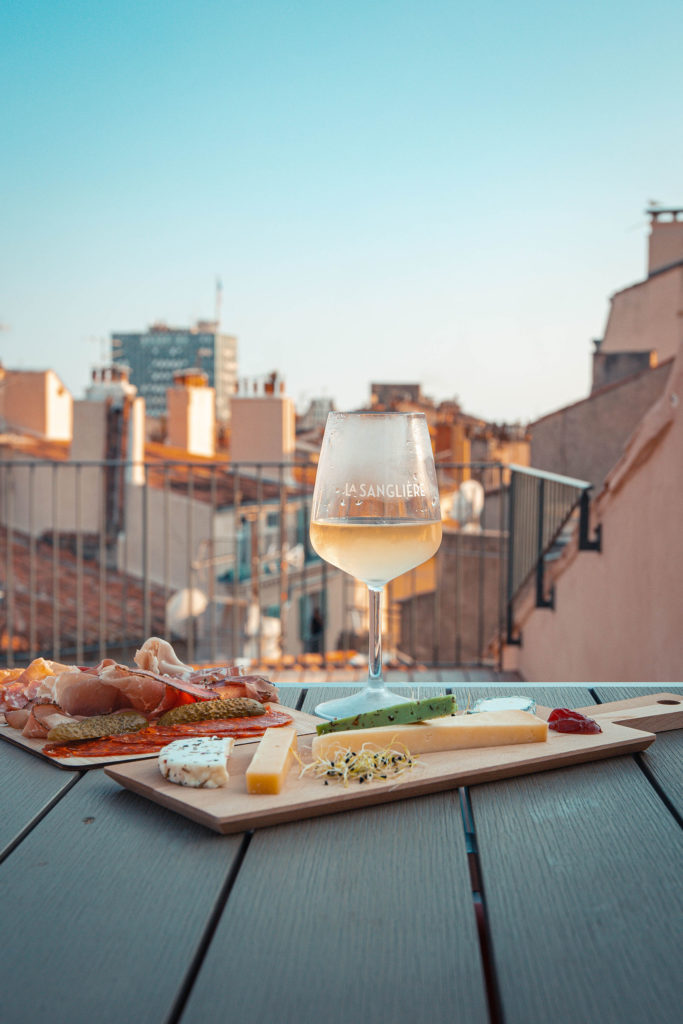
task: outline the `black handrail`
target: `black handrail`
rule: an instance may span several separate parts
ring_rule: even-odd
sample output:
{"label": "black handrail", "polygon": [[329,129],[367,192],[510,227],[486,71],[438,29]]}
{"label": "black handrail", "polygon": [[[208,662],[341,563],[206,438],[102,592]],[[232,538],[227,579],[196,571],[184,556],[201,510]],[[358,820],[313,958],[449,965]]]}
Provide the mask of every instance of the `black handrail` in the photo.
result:
{"label": "black handrail", "polygon": [[515,600],[526,587],[531,578],[535,578],[535,605],[540,608],[554,608],[555,596],[553,587],[548,593],[545,583],[546,556],[556,544],[560,535],[577,508],[580,507],[580,548],[599,550],[600,534],[595,541],[588,540],[589,496],[592,486],[589,482],[510,464],[510,480],[508,494],[507,610],[506,643],[520,644],[520,635],[515,632],[514,613]]}

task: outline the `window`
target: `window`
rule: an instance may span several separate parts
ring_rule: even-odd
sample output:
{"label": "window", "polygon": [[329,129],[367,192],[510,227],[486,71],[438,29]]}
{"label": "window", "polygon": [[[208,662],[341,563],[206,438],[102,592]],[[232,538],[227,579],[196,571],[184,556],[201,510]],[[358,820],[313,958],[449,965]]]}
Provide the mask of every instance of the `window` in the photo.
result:
{"label": "window", "polygon": [[299,599],[299,636],[305,652],[316,653],[324,653],[325,647],[325,634],[326,604],[324,590],[303,594]]}

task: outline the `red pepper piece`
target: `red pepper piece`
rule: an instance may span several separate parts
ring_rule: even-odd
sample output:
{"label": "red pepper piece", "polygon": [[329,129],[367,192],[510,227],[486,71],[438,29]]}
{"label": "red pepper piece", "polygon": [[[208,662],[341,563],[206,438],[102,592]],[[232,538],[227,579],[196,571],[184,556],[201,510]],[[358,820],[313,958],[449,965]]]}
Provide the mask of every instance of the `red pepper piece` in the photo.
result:
{"label": "red pepper piece", "polygon": [[593,719],[573,710],[565,708],[557,708],[552,710],[548,718],[548,724],[550,729],[563,733],[596,734],[602,732],[600,725]]}

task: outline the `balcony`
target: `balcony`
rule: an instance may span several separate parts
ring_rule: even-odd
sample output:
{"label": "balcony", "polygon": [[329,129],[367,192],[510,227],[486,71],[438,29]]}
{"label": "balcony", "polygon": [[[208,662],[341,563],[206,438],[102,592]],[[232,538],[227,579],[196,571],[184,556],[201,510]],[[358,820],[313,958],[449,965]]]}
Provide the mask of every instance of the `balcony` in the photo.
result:
{"label": "balcony", "polygon": [[[266,667],[362,665],[367,643],[366,588],[318,558],[307,537],[315,469],[310,464],[149,461],[62,462],[14,458],[0,461],[0,653],[8,665],[23,664],[40,655],[83,665],[109,656],[126,660],[148,635],[164,635],[189,662],[245,661]],[[383,627],[386,662],[393,668],[423,666],[501,671],[505,648],[518,642],[514,612],[519,598],[533,591],[537,607],[552,607],[553,595],[545,586],[545,568],[576,521],[584,547],[597,547],[600,539],[588,538],[588,483],[500,463],[438,463],[445,535],[435,558],[387,585]]]}

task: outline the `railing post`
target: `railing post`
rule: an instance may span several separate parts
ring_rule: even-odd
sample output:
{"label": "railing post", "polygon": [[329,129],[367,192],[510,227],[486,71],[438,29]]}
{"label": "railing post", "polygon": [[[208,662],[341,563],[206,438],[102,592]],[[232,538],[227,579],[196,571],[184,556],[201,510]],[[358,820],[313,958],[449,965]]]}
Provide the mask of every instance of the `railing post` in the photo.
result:
{"label": "railing post", "polygon": [[142,491],[142,529],[143,533],[142,542],[142,582],[143,604],[143,636],[147,637],[151,636],[151,626],[150,603],[151,598],[150,583],[150,548],[149,525],[149,509],[148,480],[146,476]]}
{"label": "railing post", "polygon": [[15,591],[13,553],[13,522],[14,508],[11,499],[13,491],[13,468],[10,464],[5,467],[5,495],[6,551],[6,588],[5,603],[7,614],[6,625],[7,647],[7,666],[11,669],[14,665],[14,630],[15,608]]}
{"label": "railing post", "polygon": [[536,573],[536,608],[554,608],[554,593],[546,600],[544,584],[544,570],[545,566],[544,555],[545,496],[545,480],[541,478],[539,484],[537,510],[538,517],[537,530]]}
{"label": "railing post", "polygon": [[287,524],[287,492],[282,463],[279,468],[279,604],[280,626],[279,651],[281,661],[286,653],[287,645],[287,615],[288,593],[288,565],[286,557],[286,552],[288,539]]}
{"label": "railing post", "polygon": [[35,482],[34,477],[35,465],[30,465],[28,469],[29,473],[28,481],[29,491],[29,613],[29,656],[32,661],[36,656],[36,545],[34,525],[34,514]]}
{"label": "railing post", "polygon": [[234,563],[232,587],[232,643],[231,660],[235,661],[240,652],[239,636],[240,580],[239,581],[240,555],[241,511],[240,470],[236,466],[233,477],[233,521],[234,543]]}
{"label": "railing post", "polygon": [[498,558],[498,634],[499,638],[498,651],[498,671],[503,672],[503,639],[505,635],[505,581],[503,564],[505,515],[504,468],[499,462],[498,467],[498,487],[499,499],[498,522],[498,542],[497,546]]}
{"label": "railing post", "polygon": [[511,645],[520,643],[519,638],[513,637],[513,615],[514,575],[515,541],[515,513],[517,478],[516,471],[510,470],[510,482],[508,492],[508,531],[507,554],[508,559],[507,574],[506,641]]}
{"label": "railing post", "polygon": [[195,576],[193,564],[194,544],[194,518],[193,514],[194,494],[194,478],[192,464],[187,463],[187,502],[186,525],[186,583],[188,599],[187,608],[186,633],[186,643],[187,659],[192,664],[195,660],[195,638],[194,588]]}
{"label": "railing post", "polygon": [[589,539],[590,511],[590,488],[586,488],[581,494],[580,505],[579,544],[579,550],[588,550],[601,551],[601,543],[602,527],[599,523],[595,528],[594,539]]}
{"label": "railing post", "polygon": [[59,516],[59,504],[58,471],[60,464],[53,462],[51,479],[52,515],[53,520],[52,539],[52,600],[53,634],[52,656],[54,660],[59,661],[61,652],[59,581],[59,546],[60,540],[58,520]]}
{"label": "railing post", "polygon": [[215,664],[217,657],[217,628],[216,613],[217,609],[216,600],[215,574],[216,570],[216,508],[217,498],[216,465],[212,464],[210,471],[210,505],[208,559],[207,588],[209,603],[209,659],[211,664]]}

